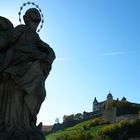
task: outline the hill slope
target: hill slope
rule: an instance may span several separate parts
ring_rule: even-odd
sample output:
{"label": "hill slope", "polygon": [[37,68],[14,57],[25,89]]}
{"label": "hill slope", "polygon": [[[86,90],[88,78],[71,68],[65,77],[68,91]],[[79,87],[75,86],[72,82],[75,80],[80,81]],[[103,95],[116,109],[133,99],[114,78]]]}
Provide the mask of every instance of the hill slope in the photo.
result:
{"label": "hill slope", "polygon": [[58,131],[47,136],[46,137],[47,140],[71,140],[69,139],[73,140],[71,139],[80,140],[90,140],[94,139],[95,140],[95,139],[97,136],[98,131],[102,128],[106,126],[105,124],[103,125],[99,125],[94,127],[90,126],[94,123],[94,120],[89,120],[84,122],[83,122],[72,127],[67,128],[63,130]]}
{"label": "hill slope", "polygon": [[74,127],[70,127],[66,129],[59,131],[58,131],[47,136],[46,137],[47,140],[129,140],[129,138],[133,138],[140,137],[140,120],[123,120],[118,123],[112,124],[108,124],[108,122],[103,119],[99,118],[97,118],[75,125]]}

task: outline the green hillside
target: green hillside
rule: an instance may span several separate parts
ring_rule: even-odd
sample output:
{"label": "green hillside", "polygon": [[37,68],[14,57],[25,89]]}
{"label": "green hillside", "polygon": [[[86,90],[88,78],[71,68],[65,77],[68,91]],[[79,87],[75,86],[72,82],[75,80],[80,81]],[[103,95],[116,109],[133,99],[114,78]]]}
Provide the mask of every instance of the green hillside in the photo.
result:
{"label": "green hillside", "polygon": [[75,127],[70,127],[66,129],[59,131],[58,131],[55,133],[53,133],[47,136],[46,137],[47,140],[90,140],[94,139],[95,140],[95,139],[97,136],[98,131],[102,128],[106,126],[106,124],[102,125],[99,125],[94,127],[90,126],[94,123],[95,125],[94,121],[96,120],[90,120],[83,122],[74,126]]}
{"label": "green hillside", "polygon": [[108,122],[103,119],[99,118],[97,118],[75,125],[74,127],[70,127],[66,129],[50,134],[47,137],[46,135],[46,140],[126,140],[129,138],[131,138],[140,137],[140,120],[134,120],[136,121],[129,120],[129,121],[124,120],[114,124],[108,124]]}

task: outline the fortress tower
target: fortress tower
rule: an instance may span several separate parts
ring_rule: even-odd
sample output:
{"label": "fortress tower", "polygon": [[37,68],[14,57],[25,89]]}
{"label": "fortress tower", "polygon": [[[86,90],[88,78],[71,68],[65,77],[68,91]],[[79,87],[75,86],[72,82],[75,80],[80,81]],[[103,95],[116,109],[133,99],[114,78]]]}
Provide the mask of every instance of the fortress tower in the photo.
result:
{"label": "fortress tower", "polygon": [[96,111],[97,111],[98,107],[98,102],[95,96],[93,103],[93,112]]}
{"label": "fortress tower", "polygon": [[109,94],[107,96],[107,101],[109,101],[113,100],[113,97],[110,91],[109,90]]}
{"label": "fortress tower", "polygon": [[106,100],[102,101],[103,102],[98,102],[95,96],[95,99],[94,97],[93,106],[93,112],[100,111],[101,111],[105,110],[106,106],[106,104],[108,101],[112,101],[113,99],[113,97],[110,91],[109,92],[107,96]]}

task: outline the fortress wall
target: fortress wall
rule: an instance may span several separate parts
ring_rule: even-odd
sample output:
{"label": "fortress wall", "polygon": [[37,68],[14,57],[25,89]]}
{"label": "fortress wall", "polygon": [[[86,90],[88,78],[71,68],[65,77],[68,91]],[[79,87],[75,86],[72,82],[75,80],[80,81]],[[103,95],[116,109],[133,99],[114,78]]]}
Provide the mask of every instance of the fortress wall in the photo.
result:
{"label": "fortress wall", "polygon": [[112,123],[115,123],[116,121],[116,108],[115,108],[111,110],[107,110],[103,111],[103,118],[104,118]]}
{"label": "fortress wall", "polygon": [[122,120],[134,120],[139,119],[139,114],[133,114],[129,115],[124,115],[117,117],[116,118],[116,122],[118,122]]}

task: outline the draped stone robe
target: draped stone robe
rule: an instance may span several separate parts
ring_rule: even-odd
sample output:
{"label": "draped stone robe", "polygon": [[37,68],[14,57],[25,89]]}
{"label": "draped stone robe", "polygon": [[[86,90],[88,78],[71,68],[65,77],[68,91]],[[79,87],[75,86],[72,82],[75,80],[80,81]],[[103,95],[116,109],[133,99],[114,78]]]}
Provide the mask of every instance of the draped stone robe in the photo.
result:
{"label": "draped stone robe", "polygon": [[7,49],[1,49],[0,54],[0,123],[1,123],[0,127],[7,128],[9,129],[15,127],[24,127],[28,129],[33,128],[36,124],[36,117],[39,111],[41,105],[44,100],[46,95],[45,86],[45,80],[50,72],[52,63],[55,58],[54,51],[50,48],[48,44],[44,43],[39,37],[37,33],[27,26],[25,25],[20,25],[10,31],[7,38],[2,39],[1,44]]}

